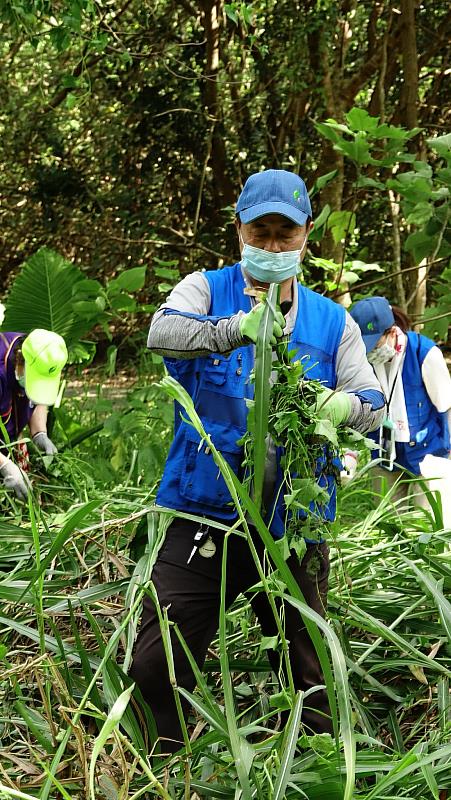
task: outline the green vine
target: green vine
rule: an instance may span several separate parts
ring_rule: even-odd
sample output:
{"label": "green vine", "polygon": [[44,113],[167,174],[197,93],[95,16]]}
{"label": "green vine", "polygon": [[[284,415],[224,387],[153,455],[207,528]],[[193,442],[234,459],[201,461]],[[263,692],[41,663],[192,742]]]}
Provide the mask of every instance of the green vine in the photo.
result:
{"label": "green vine", "polygon": [[[309,379],[308,373],[312,366],[309,356],[297,357],[296,351],[288,350],[288,340],[282,340],[274,348],[269,402],[267,432],[267,461],[274,461],[275,448],[283,448],[281,459],[283,480],[280,491],[283,492],[286,511],[284,551],[287,557],[291,549],[301,552],[304,547],[304,538],[319,540],[327,536],[327,523],[320,512],[330,499],[328,488],[319,484],[321,477],[332,476],[339,482],[340,471],[338,458],[341,452],[350,446],[355,449],[364,448],[367,441],[363,435],[344,426],[335,427],[330,421],[321,418],[316,410],[317,397],[323,386],[319,380]],[[256,400],[248,402],[249,408],[247,431],[242,441],[245,453],[245,464],[248,489],[252,483],[254,466],[253,457],[256,435],[255,420]]]}

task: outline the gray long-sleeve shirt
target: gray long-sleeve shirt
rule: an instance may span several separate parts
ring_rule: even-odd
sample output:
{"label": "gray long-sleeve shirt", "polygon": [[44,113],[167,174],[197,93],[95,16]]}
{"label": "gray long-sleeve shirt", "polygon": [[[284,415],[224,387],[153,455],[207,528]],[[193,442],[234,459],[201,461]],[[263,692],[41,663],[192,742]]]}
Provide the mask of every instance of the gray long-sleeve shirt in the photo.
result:
{"label": "gray long-sleeve shirt", "polygon": [[[240,320],[245,312],[241,311],[213,322],[208,320],[189,317],[182,315],[191,314],[208,317],[211,301],[209,284],[202,272],[196,272],[185,277],[175,286],[166,301],[154,315],[148,335],[148,348],[161,355],[181,359],[188,359],[215,353],[227,353],[241,345],[250,343],[240,334]],[[348,393],[351,399],[351,411],[347,424],[358,431],[365,432],[378,428],[382,423],[385,410],[384,399],[381,387],[366,357],[365,347],[358,326],[346,312],[346,322],[337,355],[337,388]],[[293,304],[286,317],[285,335],[293,331],[298,309],[297,291],[293,291]],[[166,309],[181,313],[164,314]],[[246,282],[250,286],[246,273],[242,271]]]}

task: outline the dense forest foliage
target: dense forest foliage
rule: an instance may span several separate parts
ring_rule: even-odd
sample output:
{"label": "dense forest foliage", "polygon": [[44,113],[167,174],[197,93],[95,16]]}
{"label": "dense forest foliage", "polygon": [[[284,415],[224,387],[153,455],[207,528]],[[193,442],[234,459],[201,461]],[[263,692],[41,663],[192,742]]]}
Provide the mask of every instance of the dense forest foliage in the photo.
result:
{"label": "dense forest foliage", "polygon": [[[152,568],[174,513],[153,504],[172,435],[174,397],[203,441],[208,438],[191,400],[144,344],[151,314],[181,274],[235,262],[239,254],[233,222],[236,199],[249,173],[271,167],[300,172],[310,189],[315,224],[302,270],[306,284],[346,305],[371,293],[386,294],[445,348],[451,319],[449,199],[451,168],[447,47],[451,15],[445,0],[278,0],[198,0],[0,0],[0,319],[4,330],[52,329],[66,338],[71,366],[62,403],[51,412],[47,431],[59,449],[50,464],[28,438],[31,490],[25,503],[0,485],[0,800],[135,800],[139,798],[257,800],[447,800],[451,795],[451,604],[451,529],[439,493],[427,489],[427,510],[397,496],[384,480],[376,492],[369,475],[369,442],[355,432],[321,424],[322,435],[337,448],[359,448],[361,458],[354,478],[337,486],[337,517],[329,532],[331,570],[327,620],[309,620],[322,659],[335,733],[308,736],[300,721],[307,694],[278,683],[267,658],[274,645],[287,654],[287,639],[262,636],[247,595],[226,609],[223,579],[219,628],[202,672],[191,662],[198,686],[191,696],[173,682],[176,699],[187,696],[193,707],[183,728],[185,747],[172,758],[160,749],[153,720],[128,675],[145,595],[153,597]],[[302,536],[273,541],[251,496],[209,440],[219,474],[227,481],[244,530],[252,518],[266,547],[259,591],[307,612],[286,562],[288,546],[305,547]],[[247,435],[249,469],[263,478],[271,372],[280,369],[282,392],[299,383],[299,364],[282,355],[276,367],[267,329],[267,346],[256,355],[257,397]],[[297,411],[286,415],[293,453],[307,452],[304,419]],[[158,603],[169,669],[174,626]],[[318,485],[299,479],[289,502]],[[235,527],[214,523],[228,538]]]}
{"label": "dense forest foliage", "polygon": [[[317,228],[309,255],[333,261],[343,273],[344,260],[378,264],[394,278],[376,286],[418,318],[444,294],[440,281],[449,251],[448,228],[449,143],[446,137],[438,153],[429,141],[446,135],[447,84],[446,79],[450,15],[447,3],[404,1],[399,3],[317,0],[223,4],[222,0],[142,3],[83,0],[4,2],[1,7],[1,107],[0,111],[1,221],[0,273],[4,287],[25,259],[45,244],[81,266],[90,277],[113,276],[128,266],[148,265],[147,300],[158,301],[158,262],[170,262],[182,272],[233,262],[239,256],[232,223],[234,202],[248,173],[277,166],[301,172],[312,192]],[[330,292],[331,263],[310,261],[310,281]],[[331,119],[347,126],[336,134],[321,123]],[[364,117],[345,118],[354,107],[368,112],[373,122]],[[446,319],[436,331],[446,338]]]}

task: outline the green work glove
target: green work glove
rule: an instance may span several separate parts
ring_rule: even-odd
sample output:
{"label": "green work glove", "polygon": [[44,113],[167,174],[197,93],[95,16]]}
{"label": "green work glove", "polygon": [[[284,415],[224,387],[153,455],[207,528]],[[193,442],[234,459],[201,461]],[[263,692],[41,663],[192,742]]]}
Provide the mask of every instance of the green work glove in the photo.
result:
{"label": "green work glove", "polygon": [[[241,335],[256,343],[258,338],[258,333],[262,317],[265,307],[265,303],[259,303],[254,306],[252,310],[241,318],[239,325]],[[277,311],[274,318],[271,344],[275,344],[277,338],[282,337],[285,324],[285,318],[281,312]]]}
{"label": "green work glove", "polygon": [[336,427],[337,427],[349,418],[351,411],[351,401],[350,397],[347,393],[340,391],[334,391],[328,388],[324,387],[318,392],[315,406],[315,410],[320,418],[328,420]]}

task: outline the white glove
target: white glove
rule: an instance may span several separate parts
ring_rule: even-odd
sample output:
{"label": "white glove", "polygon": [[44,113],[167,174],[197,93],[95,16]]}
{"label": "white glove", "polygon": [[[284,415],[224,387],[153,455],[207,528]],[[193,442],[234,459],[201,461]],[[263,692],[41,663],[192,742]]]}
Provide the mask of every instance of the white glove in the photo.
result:
{"label": "white glove", "polygon": [[341,481],[342,485],[349,483],[355,476],[358,460],[358,454],[354,451],[348,450],[343,454],[342,459],[343,469],[340,473]]}
{"label": "white glove", "polygon": [[26,501],[28,497],[28,491],[31,491],[31,484],[25,473],[15,464],[8,458],[5,463],[0,468],[0,472],[4,486],[8,489],[13,489],[18,499]]}
{"label": "white glove", "polygon": [[57,448],[45,432],[39,432],[33,435],[32,440],[36,447],[48,457],[47,461],[47,465],[49,465],[53,459],[54,455],[58,452]]}

